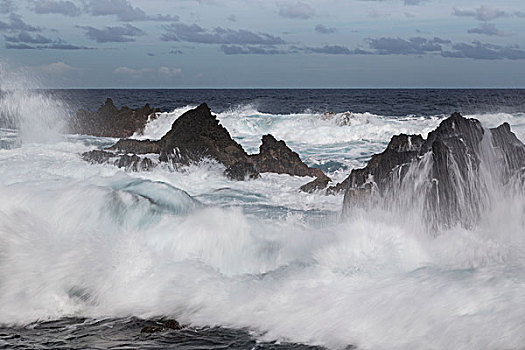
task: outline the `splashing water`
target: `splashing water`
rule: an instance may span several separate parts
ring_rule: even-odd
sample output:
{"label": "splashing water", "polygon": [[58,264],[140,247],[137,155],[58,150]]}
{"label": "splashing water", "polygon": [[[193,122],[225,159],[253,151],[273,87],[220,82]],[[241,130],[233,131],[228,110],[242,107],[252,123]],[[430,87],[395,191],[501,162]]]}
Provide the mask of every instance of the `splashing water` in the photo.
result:
{"label": "splashing water", "polygon": [[44,143],[55,142],[61,139],[61,135],[65,130],[67,120],[70,114],[69,108],[61,101],[52,97],[51,95],[42,90],[38,90],[39,85],[35,78],[30,78],[28,73],[21,71],[14,72],[5,64],[0,64],[0,127],[14,129],[18,129],[18,143]]}
{"label": "splashing water", "polygon": [[[18,148],[0,151],[0,323],[17,324],[67,317],[113,318],[167,316],[195,326],[222,326],[251,329],[260,340],[276,339],[322,345],[339,350],[351,344],[364,349],[450,348],[461,349],[520,348],[525,342],[525,205],[524,193],[502,192],[493,198],[474,228],[450,227],[435,235],[429,233],[420,212],[398,211],[377,207],[361,211],[345,222],[339,218],[343,197],[301,193],[296,189],[311,179],[269,174],[253,181],[231,182],[222,176],[223,169],[216,164],[193,165],[175,173],[159,167],[151,172],[129,173],[108,165],[91,165],[81,160],[78,154],[111,143],[109,139],[67,135],[63,142],[43,144],[24,143]],[[354,124],[326,118],[321,114],[267,115],[246,108],[241,112],[227,111],[218,117],[240,143],[256,149],[263,133],[273,133],[291,143],[299,153],[313,163],[327,160],[345,162],[349,168],[362,164],[373,152],[381,151],[394,132],[428,132],[442,120],[442,116],[423,118],[409,116],[393,120],[386,116],[358,116]],[[152,120],[141,137],[161,135],[164,121],[166,126],[185,109]],[[399,187],[399,198],[410,202],[417,190]],[[523,115],[501,116],[513,120],[512,125],[523,125]],[[19,131],[0,130],[2,138],[23,133]],[[425,172],[425,162],[413,174],[415,180]],[[495,195],[500,188],[490,189],[491,179],[487,178],[487,191]],[[488,153],[484,163],[489,169],[493,163]]]}

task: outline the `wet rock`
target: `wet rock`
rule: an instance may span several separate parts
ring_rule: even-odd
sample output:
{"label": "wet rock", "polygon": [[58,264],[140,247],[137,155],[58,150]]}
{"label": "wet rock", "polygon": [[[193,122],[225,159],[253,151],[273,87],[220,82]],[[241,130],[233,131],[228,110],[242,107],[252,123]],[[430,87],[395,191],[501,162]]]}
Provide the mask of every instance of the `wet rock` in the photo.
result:
{"label": "wet rock", "polygon": [[328,177],[318,177],[312,181],[300,187],[300,190],[304,192],[311,193],[315,192],[320,191],[326,188],[330,180]]}
{"label": "wet rock", "polygon": [[260,177],[260,176],[252,162],[240,161],[235,163],[229,167],[225,170],[225,174],[229,179],[241,181],[248,179],[255,179]]}
{"label": "wet rock", "polygon": [[156,163],[155,163],[150,159],[146,157],[142,158],[134,154],[119,154],[102,150],[91,150],[93,151],[86,152],[82,154],[82,158],[86,161],[93,163],[101,164],[105,163],[112,164],[120,168],[125,168],[134,171],[145,171],[150,170],[156,167]]}
{"label": "wet rock", "polygon": [[147,103],[143,108],[132,109],[125,106],[119,109],[115,106],[112,99],[108,98],[104,104],[95,112],[84,110],[79,110],[69,125],[71,133],[75,133],[106,137],[125,138],[132,136],[135,132],[143,130],[149,118],[154,117],[156,113],[160,112],[160,109],[152,108]]}
{"label": "wet rock", "polygon": [[153,325],[144,326],[141,330],[141,333],[151,334],[170,330],[179,330],[185,328],[181,325],[180,325],[178,321],[171,319],[163,322],[157,322]]}
{"label": "wet rock", "polygon": [[[363,196],[376,195],[380,197],[384,207],[400,209],[407,208],[419,208],[428,223],[433,226],[448,227],[458,224],[469,227],[479,218],[482,210],[490,205],[490,188],[494,188],[494,180],[500,187],[525,166],[525,145],[511,132],[509,124],[503,124],[497,128],[485,130],[477,120],[465,118],[458,113],[454,113],[429,134],[425,141],[420,135],[395,135],[383,153],[373,155],[367,166],[361,169],[354,169],[345,181],[346,185],[343,213],[348,213],[353,203],[362,201]],[[360,191],[367,188],[372,190]]]}
{"label": "wet rock", "polygon": [[290,149],[283,140],[278,141],[271,134],[262,136],[262,143],[259,149],[259,153],[249,156],[254,163],[258,172],[262,173],[266,172],[282,174],[287,174],[295,176],[306,176],[317,177],[313,181],[301,187],[302,191],[311,192],[325,188],[330,180],[320,169],[307,166],[300,158],[298,154]]}
{"label": "wet rock", "polygon": [[171,129],[167,134],[163,136],[159,142],[161,161],[171,161],[177,163],[186,165],[194,162],[198,162],[206,158],[213,159],[223,164],[227,167],[233,166],[236,162],[250,162],[246,153],[242,147],[236,142],[231,137],[227,130],[220,124],[216,116],[212,115],[208,106],[204,103],[198,107],[185,113],[174,122]]}
{"label": "wet rock", "polygon": [[[300,158],[298,154],[294,152],[282,141],[278,141],[271,135],[263,136],[259,154],[248,155],[240,144],[234,141],[226,129],[222,126],[205,103],[200,106],[183,114],[172,125],[172,129],[158,141],[146,140],[121,139],[114,145],[103,151],[92,151],[84,154],[83,159],[98,163],[108,162],[132,170],[146,170],[155,166],[155,162],[146,157],[141,157],[137,155],[158,154],[159,162],[166,162],[171,164],[175,167],[199,162],[205,159],[212,159],[226,166],[225,174],[229,179],[242,180],[257,178],[260,172],[269,172],[299,176],[311,176],[317,179],[302,187],[307,191],[315,191],[326,187],[330,180],[320,169],[308,167]],[[110,101],[104,106],[105,114],[115,113],[116,109]]]}

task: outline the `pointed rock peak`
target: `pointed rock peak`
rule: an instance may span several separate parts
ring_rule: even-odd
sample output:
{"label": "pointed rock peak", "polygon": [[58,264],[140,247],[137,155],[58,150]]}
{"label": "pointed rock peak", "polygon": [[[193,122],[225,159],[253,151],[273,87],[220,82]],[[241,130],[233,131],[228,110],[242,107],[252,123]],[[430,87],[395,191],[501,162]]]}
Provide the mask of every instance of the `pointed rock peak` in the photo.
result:
{"label": "pointed rock peak", "polygon": [[206,103],[202,103],[195,109],[200,111],[203,110],[201,111],[206,111],[211,113],[211,109],[209,107]]}
{"label": "pointed rock peak", "polygon": [[397,152],[419,151],[425,140],[423,139],[421,135],[413,135],[402,134],[393,136],[390,142],[387,147],[387,149]]}
{"label": "pointed rock peak", "polygon": [[113,105],[114,107],[114,103],[112,99],[111,98],[107,98],[105,102],[105,105]]}

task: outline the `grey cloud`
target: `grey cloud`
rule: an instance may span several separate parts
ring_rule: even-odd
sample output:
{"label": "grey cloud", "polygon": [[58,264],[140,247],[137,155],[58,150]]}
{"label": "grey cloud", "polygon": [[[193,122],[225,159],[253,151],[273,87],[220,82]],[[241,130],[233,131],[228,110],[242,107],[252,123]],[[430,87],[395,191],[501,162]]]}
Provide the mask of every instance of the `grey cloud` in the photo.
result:
{"label": "grey cloud", "polygon": [[15,6],[13,4],[12,0],[0,0],[0,13],[4,13],[4,14],[12,12],[15,10]]}
{"label": "grey cloud", "polygon": [[221,45],[220,50],[227,55],[253,54],[264,55],[270,55],[285,54],[289,52],[272,47],[250,46],[228,45]]}
{"label": "grey cloud", "polygon": [[282,17],[296,19],[307,19],[313,17],[315,13],[314,9],[304,2],[299,1],[294,3],[295,2],[286,2],[282,1],[277,3],[279,10],[279,15]]}
{"label": "grey cloud", "polygon": [[237,21],[237,19],[236,15],[232,14],[233,15],[229,15],[227,18],[228,21],[235,22]]}
{"label": "grey cloud", "polygon": [[429,0],[404,0],[404,4],[407,5],[419,5],[419,4]]}
{"label": "grey cloud", "polygon": [[463,10],[454,8],[453,14],[456,16],[465,17],[473,17],[481,21],[488,21],[496,19],[502,17],[507,17],[510,15],[496,8],[492,8],[487,6],[482,6],[474,10]]}
{"label": "grey cloud", "polygon": [[37,48],[42,49],[46,49],[65,50],[92,50],[93,48],[83,46],[79,46],[71,44],[61,41],[44,46],[40,46]]}
{"label": "grey cloud", "polygon": [[474,28],[468,30],[468,33],[480,34],[484,35],[495,36],[505,36],[505,33],[499,29],[493,24],[491,23],[484,23],[478,27]]}
{"label": "grey cloud", "polygon": [[0,21],[0,31],[19,31],[36,32],[40,32],[41,28],[34,26],[28,24],[24,22],[20,16],[16,14],[11,14],[9,17],[9,22],[6,22]]}
{"label": "grey cloud", "polygon": [[454,44],[452,47],[453,51],[446,51],[442,52],[442,57],[461,58],[467,58],[481,60],[490,60],[503,59],[516,60],[525,59],[525,50],[521,50],[518,46],[502,46],[478,42],[473,42],[472,44],[462,43]]}
{"label": "grey cloud", "polygon": [[328,27],[322,24],[318,24],[317,26],[316,24],[315,30],[317,33],[324,34],[330,34],[336,32],[336,29],[334,28]]}
{"label": "grey cloud", "polygon": [[305,49],[307,52],[324,54],[337,55],[349,55],[353,53],[355,53],[346,47],[338,45],[325,45],[325,46],[318,48],[307,48]]}
{"label": "grey cloud", "polygon": [[32,0],[32,10],[39,14],[61,14],[67,16],[79,16],[81,13],[81,9],[74,4],[74,3],[70,1],[56,0]]}
{"label": "grey cloud", "polygon": [[164,41],[183,41],[195,43],[208,44],[243,45],[278,45],[285,44],[285,41],[279,37],[265,33],[256,33],[246,30],[234,30],[227,28],[218,27],[212,30],[208,30],[196,24],[190,25],[179,23],[178,23],[163,26],[166,31],[160,38]]}
{"label": "grey cloud", "polygon": [[130,42],[135,41],[134,37],[146,34],[142,30],[129,24],[126,24],[122,26],[105,27],[104,29],[99,29],[89,26],[77,26],[86,31],[85,35],[90,39],[100,43],[117,42]]}
{"label": "grey cloud", "polygon": [[23,49],[21,50],[30,49],[36,49],[35,47],[25,44],[16,44],[6,43],[5,46],[6,49]]}
{"label": "grey cloud", "polygon": [[54,42],[50,39],[39,34],[35,36],[33,36],[29,33],[25,31],[21,31],[18,35],[14,36],[6,36],[4,37],[6,41],[13,43],[19,43],[40,44],[46,44]]}
{"label": "grey cloud", "polygon": [[441,51],[441,44],[443,43],[442,39],[436,38],[432,39],[428,39],[420,37],[415,37],[408,39],[381,37],[383,38],[371,39],[369,41],[370,48],[376,50],[377,54],[385,55],[396,54],[404,55],[417,54],[423,54],[431,52]]}
{"label": "grey cloud", "polygon": [[525,18],[525,12],[517,11],[519,12],[514,12],[514,14],[516,17]]}
{"label": "grey cloud", "polygon": [[88,8],[91,14],[95,16],[99,16],[114,15],[121,21],[129,22],[134,21],[145,21],[149,20],[158,21],[178,21],[180,17],[172,15],[164,15],[150,16],[145,13],[141,8],[132,6],[128,0],[89,0],[88,4]]}
{"label": "grey cloud", "polygon": [[32,46],[25,43],[14,43],[6,42],[5,47],[7,49],[23,49],[21,50],[33,49],[46,50],[44,49],[65,50],[91,50],[92,48],[81,46],[72,45],[62,41],[58,41],[47,45]]}

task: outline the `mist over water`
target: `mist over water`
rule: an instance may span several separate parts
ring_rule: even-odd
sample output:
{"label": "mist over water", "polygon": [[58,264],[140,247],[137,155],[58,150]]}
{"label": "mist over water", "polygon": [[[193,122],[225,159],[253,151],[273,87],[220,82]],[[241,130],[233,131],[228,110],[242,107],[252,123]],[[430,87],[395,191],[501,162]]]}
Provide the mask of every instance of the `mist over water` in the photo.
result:
{"label": "mist over water", "polygon": [[[489,205],[484,205],[478,219],[470,228],[456,227],[431,232],[417,202],[395,209],[377,205],[341,218],[342,196],[301,193],[298,188],[311,179],[264,173],[261,179],[242,182],[228,181],[222,174],[223,166],[209,161],[173,172],[161,167],[151,172],[132,173],[109,165],[92,165],[81,160],[79,153],[112,144],[112,140],[78,135],[39,138],[31,135],[32,126],[60,135],[60,121],[70,116],[69,109],[48,94],[22,92],[2,95],[1,109],[15,116],[19,130],[0,129],[0,146],[22,139],[17,148],[2,146],[0,150],[0,323],[24,325],[38,321],[77,317],[104,319],[167,316],[196,327],[217,326],[249,329],[255,338],[313,344],[341,349],[351,344],[364,349],[450,348],[459,349],[521,348],[525,342],[525,195],[518,185],[495,183],[495,162],[489,153],[483,163]],[[392,136],[401,132],[428,135],[447,115],[399,116],[357,112],[327,114],[299,109],[293,113],[262,113],[251,103],[216,112],[220,121],[249,152],[256,152],[263,134],[270,133],[285,141],[311,165],[326,166],[334,180],[342,180],[352,168],[363,165],[373,153],[382,151]],[[489,128],[507,120],[520,140],[525,140],[525,116],[523,112],[502,113],[471,114]],[[160,138],[176,118],[191,107],[192,103],[156,117],[137,138]],[[396,195],[407,202],[418,192],[408,187]]]}

